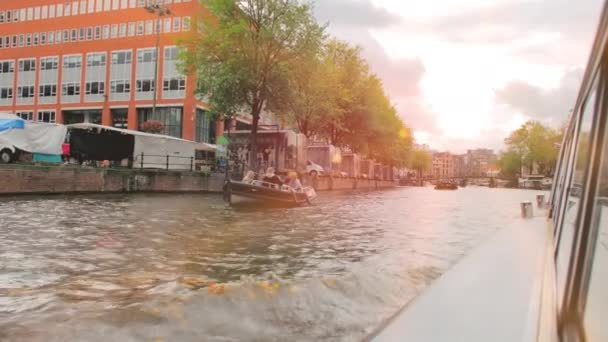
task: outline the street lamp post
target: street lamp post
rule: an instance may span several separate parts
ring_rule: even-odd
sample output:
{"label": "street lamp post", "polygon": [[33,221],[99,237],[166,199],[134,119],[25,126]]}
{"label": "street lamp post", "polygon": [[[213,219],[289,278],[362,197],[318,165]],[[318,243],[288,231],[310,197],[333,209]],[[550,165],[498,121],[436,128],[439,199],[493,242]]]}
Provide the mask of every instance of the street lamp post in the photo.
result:
{"label": "street lamp post", "polygon": [[160,56],[159,46],[161,25],[161,17],[166,15],[170,15],[171,13],[170,9],[166,6],[162,4],[161,0],[156,0],[158,1],[148,3],[145,8],[149,13],[157,15],[155,26],[156,33],[155,54],[154,77],[153,107],[152,108],[152,117],[155,118],[157,98],[158,86],[158,63]]}

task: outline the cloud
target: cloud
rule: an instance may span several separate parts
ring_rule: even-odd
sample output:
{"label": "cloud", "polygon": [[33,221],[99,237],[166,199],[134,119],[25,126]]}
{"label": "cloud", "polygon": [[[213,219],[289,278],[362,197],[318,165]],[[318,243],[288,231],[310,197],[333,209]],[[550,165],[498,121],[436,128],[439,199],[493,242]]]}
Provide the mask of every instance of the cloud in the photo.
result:
{"label": "cloud", "polygon": [[315,3],[314,10],[316,17],[322,22],[328,22],[332,25],[343,27],[354,27],[358,28],[362,27],[371,28],[385,27],[399,23],[401,19],[400,17],[391,13],[385,9],[377,6],[366,0],[320,0]]}
{"label": "cloud", "polygon": [[597,0],[574,2],[570,0],[531,0],[523,1],[511,1],[491,6],[485,6],[452,15],[440,17],[426,22],[410,22],[405,28],[410,29],[416,29],[421,31],[433,33],[453,41],[462,42],[494,43],[501,44],[529,35],[535,32],[561,32],[565,40],[572,40],[587,39],[590,32],[594,32],[600,15],[601,1]]}
{"label": "cloud", "polygon": [[558,124],[565,120],[570,110],[574,107],[578,90],[582,79],[584,70],[581,68],[575,68],[567,71],[562,78],[558,86],[550,89],[544,89],[522,81],[514,81],[510,82],[502,89],[495,91],[495,101],[497,105],[503,105],[516,111],[520,112],[528,118],[551,123]]}
{"label": "cloud", "polygon": [[388,56],[384,48],[370,33],[371,29],[382,28],[398,24],[402,18],[390,13],[385,9],[377,7],[369,1],[359,0],[318,0],[315,5],[315,14],[320,21],[330,21],[329,31],[332,35],[356,45],[362,49],[362,55],[370,65],[371,71],[381,78],[385,89],[406,123],[411,127],[435,128],[433,118],[418,99],[420,92],[419,84],[426,70],[421,58],[411,58],[393,59]]}

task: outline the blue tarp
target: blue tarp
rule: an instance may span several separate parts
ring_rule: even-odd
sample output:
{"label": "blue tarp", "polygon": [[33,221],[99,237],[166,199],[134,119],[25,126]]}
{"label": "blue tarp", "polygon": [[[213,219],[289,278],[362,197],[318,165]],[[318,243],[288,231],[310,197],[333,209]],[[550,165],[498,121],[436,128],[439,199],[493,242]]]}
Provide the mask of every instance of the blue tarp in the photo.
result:
{"label": "blue tarp", "polygon": [[21,119],[10,119],[0,118],[0,132],[5,130],[12,129],[24,129],[25,125],[25,121]]}
{"label": "blue tarp", "polygon": [[56,163],[61,163],[62,159],[60,155],[44,154],[37,153],[33,153],[33,161],[35,162]]}

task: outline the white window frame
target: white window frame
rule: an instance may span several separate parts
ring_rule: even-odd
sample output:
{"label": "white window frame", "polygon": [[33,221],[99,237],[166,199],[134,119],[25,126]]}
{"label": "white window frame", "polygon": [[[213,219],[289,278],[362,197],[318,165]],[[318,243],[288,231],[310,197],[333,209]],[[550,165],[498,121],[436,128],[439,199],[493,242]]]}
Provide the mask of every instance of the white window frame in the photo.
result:
{"label": "white window frame", "polygon": [[127,36],[127,23],[120,23],[119,26],[118,36],[121,38],[123,38]]}
{"label": "white window frame", "polygon": [[[55,123],[56,121],[56,111],[54,110],[41,110],[37,111],[37,117],[36,117],[38,122],[42,122]],[[48,114],[49,116],[49,121],[44,121],[44,114]]]}
{"label": "white window frame", "polygon": [[174,17],[173,19],[173,23],[172,32],[180,32],[181,30],[181,18],[179,17]]}
{"label": "white window frame", "polygon": [[128,37],[132,37],[135,36],[136,30],[136,23],[134,22],[129,22],[128,25]]}
{"label": "white window frame", "polygon": [[190,16],[186,16],[182,18],[182,31],[187,32],[189,32],[191,29],[191,18]]}
{"label": "white window frame", "polygon": [[[133,50],[127,49],[125,50],[120,50],[112,51],[110,55],[110,63],[113,65],[131,65],[133,62]],[[114,54],[119,54],[122,53],[128,53],[131,55],[129,59],[126,58],[126,55],[125,57],[125,61],[128,61],[128,63],[114,63],[114,57],[113,59]]]}
{"label": "white window frame", "polygon": [[105,39],[103,40],[109,39],[110,35],[110,25],[104,25],[102,29],[102,39]]}

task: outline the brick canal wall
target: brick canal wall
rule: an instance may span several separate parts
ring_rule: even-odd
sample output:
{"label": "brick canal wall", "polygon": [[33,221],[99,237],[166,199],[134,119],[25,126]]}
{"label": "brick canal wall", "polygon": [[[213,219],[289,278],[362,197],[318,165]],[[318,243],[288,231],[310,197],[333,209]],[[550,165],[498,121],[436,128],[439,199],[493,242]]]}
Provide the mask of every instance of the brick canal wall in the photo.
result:
{"label": "brick canal wall", "polygon": [[353,190],[357,189],[366,190],[372,190],[390,188],[396,186],[396,182],[364,179],[348,178],[341,178],[319,177],[315,180],[308,177],[304,181],[305,185],[311,186],[318,191],[341,190]]}
{"label": "brick canal wall", "polygon": [[[206,175],[194,172],[184,172],[157,170],[120,169],[86,168],[67,166],[42,166],[9,164],[0,166],[0,195],[25,194],[82,193],[151,192],[221,192],[224,179],[223,175]],[[396,186],[394,182],[344,178],[319,177],[315,180],[311,179],[303,179],[304,183],[312,186],[319,191],[361,189],[373,190]]]}
{"label": "brick canal wall", "polygon": [[40,194],[63,193],[92,193],[115,192],[222,192],[223,176],[206,176],[200,173],[151,170],[109,169],[85,168],[64,166],[1,165],[0,170],[0,194]]}

